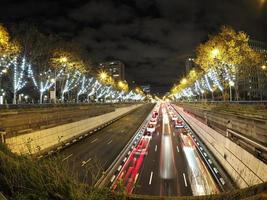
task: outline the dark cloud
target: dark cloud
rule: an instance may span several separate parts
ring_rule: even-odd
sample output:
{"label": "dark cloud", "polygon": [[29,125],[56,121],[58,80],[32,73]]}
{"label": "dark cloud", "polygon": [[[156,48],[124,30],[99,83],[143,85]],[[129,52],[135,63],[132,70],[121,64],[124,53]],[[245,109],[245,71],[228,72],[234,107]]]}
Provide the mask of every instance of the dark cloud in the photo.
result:
{"label": "dark cloud", "polygon": [[35,0],[17,1],[4,0],[0,9],[0,18],[3,23],[15,22],[27,20],[34,21],[44,30],[57,33],[69,39],[79,42],[88,50],[88,54],[93,61],[97,62],[114,59],[119,59],[126,63],[126,78],[135,81],[140,84],[151,84],[155,91],[163,92],[168,90],[176,80],[184,74],[184,62],[187,56],[192,55],[196,46],[207,39],[208,34],[216,33],[221,25],[232,25],[235,29],[245,31],[254,39],[266,41],[267,23],[267,14],[266,5],[260,9],[259,4],[259,0],[223,0],[148,0],[98,0],[84,1],[67,0],[63,1],[47,0],[39,1]]}

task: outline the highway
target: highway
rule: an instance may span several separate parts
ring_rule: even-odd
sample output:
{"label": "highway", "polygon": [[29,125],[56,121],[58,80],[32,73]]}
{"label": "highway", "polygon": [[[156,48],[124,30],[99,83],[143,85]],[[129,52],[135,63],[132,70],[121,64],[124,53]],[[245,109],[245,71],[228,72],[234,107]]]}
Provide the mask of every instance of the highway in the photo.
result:
{"label": "highway", "polygon": [[158,104],[154,110],[159,113],[155,127],[155,130],[152,135],[145,134],[133,150],[122,168],[117,178],[117,182],[113,185],[113,190],[116,190],[118,183],[122,183],[124,186],[127,193],[161,196],[178,196],[201,195],[219,193],[219,190],[217,185],[197,150],[191,137],[181,128],[175,128],[174,125],[173,116],[179,117],[174,109],[168,104]]}
{"label": "highway", "polygon": [[107,127],[84,139],[64,149],[60,153],[62,160],[62,164],[67,164],[70,170],[77,178],[81,182],[85,183],[94,184],[104,171],[108,168],[130,139],[143,121],[152,108],[153,104],[147,104],[120,119]]}

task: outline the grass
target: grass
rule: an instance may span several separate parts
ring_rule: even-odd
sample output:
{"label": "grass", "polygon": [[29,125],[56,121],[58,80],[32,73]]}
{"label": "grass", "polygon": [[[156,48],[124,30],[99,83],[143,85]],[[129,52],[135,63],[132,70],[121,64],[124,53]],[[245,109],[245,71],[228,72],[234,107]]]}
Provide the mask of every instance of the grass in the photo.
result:
{"label": "grass", "polygon": [[[102,189],[93,188],[88,185],[79,183],[77,182],[75,177],[66,166],[62,165],[62,161],[61,158],[54,158],[39,160],[32,157],[19,156],[12,153],[5,145],[0,143],[0,190],[9,200],[118,200],[123,199],[127,200],[156,199],[174,199],[178,200],[185,199],[191,200],[202,199],[212,199],[216,200],[221,199],[241,199],[261,193],[267,190],[267,184],[262,184],[241,190],[237,190],[232,192],[220,195],[215,195],[203,197],[180,197],[170,198],[143,196],[128,196],[124,194],[115,194],[106,188]],[[262,198],[253,198],[257,200]]]}
{"label": "grass", "polygon": [[64,199],[79,199],[83,200],[92,199],[107,199],[111,192],[107,191],[106,189],[98,190],[77,182],[74,176],[69,172],[68,168],[63,165],[61,159],[57,158],[49,159],[37,160],[31,157],[18,156],[10,152],[6,145],[0,144],[0,190],[6,195],[8,199],[19,199],[23,200],[38,199],[54,199],[59,200]]}

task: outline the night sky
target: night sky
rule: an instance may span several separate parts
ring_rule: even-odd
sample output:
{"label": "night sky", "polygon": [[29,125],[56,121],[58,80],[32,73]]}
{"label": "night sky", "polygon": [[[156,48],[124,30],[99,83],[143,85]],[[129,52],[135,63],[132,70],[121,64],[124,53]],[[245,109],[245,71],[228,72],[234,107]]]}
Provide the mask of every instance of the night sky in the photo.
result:
{"label": "night sky", "polygon": [[267,42],[267,14],[266,3],[260,6],[261,0],[113,0],[99,0],[89,1],[67,0],[62,1],[50,0],[19,0],[15,1],[9,0],[1,0],[0,15],[0,22],[8,26],[12,23],[25,21],[35,23],[43,32],[49,32],[58,34],[68,40],[73,40],[82,44],[88,51],[89,58],[94,62],[107,61],[115,59],[122,60],[126,66],[126,80],[134,80],[139,84],[151,84],[152,88],[154,92],[166,92],[185,72],[185,58],[193,54],[196,46],[207,39],[208,34],[216,33],[221,25],[230,25],[237,30],[241,30],[246,32],[254,39]]}

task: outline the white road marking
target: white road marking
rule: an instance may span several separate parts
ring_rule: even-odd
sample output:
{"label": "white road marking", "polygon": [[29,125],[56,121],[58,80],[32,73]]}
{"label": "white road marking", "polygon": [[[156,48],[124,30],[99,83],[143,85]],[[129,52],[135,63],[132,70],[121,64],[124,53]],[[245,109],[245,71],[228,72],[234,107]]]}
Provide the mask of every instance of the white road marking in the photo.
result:
{"label": "white road marking", "polygon": [[151,185],[153,176],[153,171],[151,171],[149,182],[149,185]]}
{"label": "white road marking", "polygon": [[91,158],[90,158],[86,161],[82,161],[82,166],[85,166],[89,161],[90,163]]}
{"label": "white road marking", "polygon": [[73,154],[68,155],[70,156],[65,157],[62,161],[64,161],[71,157]]}
{"label": "white road marking", "polygon": [[111,182],[113,182],[116,177],[114,174],[111,179]]}
{"label": "white road marking", "polygon": [[157,150],[157,145],[155,145],[155,153]]}
{"label": "white road marking", "polygon": [[95,139],[92,141],[90,142],[92,143],[96,142],[98,139],[97,137],[96,139]]}
{"label": "white road marking", "polygon": [[124,162],[126,162],[127,158],[126,156],[123,161]]}
{"label": "white road marking", "polygon": [[212,162],[209,158],[208,161],[211,165],[212,163]]}
{"label": "white road marking", "polygon": [[67,146],[71,144],[69,142],[64,145]]}
{"label": "white road marking", "polygon": [[220,178],[221,183],[222,183],[224,186],[225,182],[223,178]]}
{"label": "white road marking", "polygon": [[218,173],[218,170],[214,167],[213,170],[216,172],[214,173]]}
{"label": "white road marking", "polygon": [[112,142],[112,140],[111,140],[106,144],[111,144]]}
{"label": "white road marking", "polygon": [[179,152],[179,147],[177,145],[177,152]]}
{"label": "white road marking", "polygon": [[207,155],[204,151],[204,156],[207,157]]}
{"label": "white road marking", "polygon": [[187,183],[185,175],[185,173],[183,173],[183,175],[185,186],[186,188],[188,186]]}
{"label": "white road marking", "polygon": [[118,168],[118,171],[120,171],[122,167],[122,166],[121,164]]}

